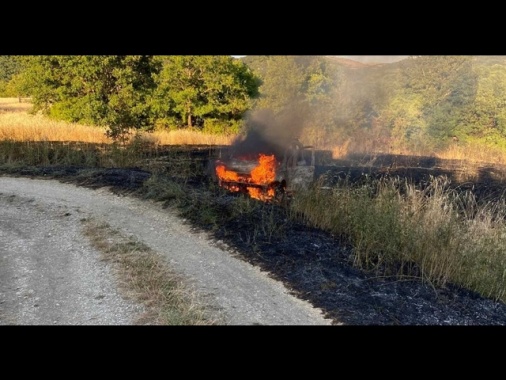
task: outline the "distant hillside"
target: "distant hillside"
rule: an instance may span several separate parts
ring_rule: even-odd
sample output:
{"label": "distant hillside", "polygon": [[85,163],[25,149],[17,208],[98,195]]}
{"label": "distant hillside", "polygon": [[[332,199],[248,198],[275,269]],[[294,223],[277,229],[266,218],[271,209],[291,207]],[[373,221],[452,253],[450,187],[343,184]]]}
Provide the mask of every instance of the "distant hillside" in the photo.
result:
{"label": "distant hillside", "polygon": [[[336,58],[353,61],[368,65],[375,64],[380,64],[393,63],[401,61],[409,57],[410,56],[397,56],[391,55],[379,56],[357,55],[355,56],[327,56],[330,58]],[[476,61],[482,64],[506,64],[506,56],[488,55],[478,55],[473,57]]]}
{"label": "distant hillside", "polygon": [[345,59],[354,61],[359,62],[363,64],[383,64],[397,62],[404,59],[408,57],[407,55],[402,56],[394,55],[376,56],[378,55],[357,55],[353,56],[328,56],[333,57]]}
{"label": "distant hillside", "polygon": [[366,64],[358,61],[346,58],[344,58],[336,56],[326,56],[326,57],[329,61],[333,62],[352,68],[359,68],[368,66],[371,64]]}

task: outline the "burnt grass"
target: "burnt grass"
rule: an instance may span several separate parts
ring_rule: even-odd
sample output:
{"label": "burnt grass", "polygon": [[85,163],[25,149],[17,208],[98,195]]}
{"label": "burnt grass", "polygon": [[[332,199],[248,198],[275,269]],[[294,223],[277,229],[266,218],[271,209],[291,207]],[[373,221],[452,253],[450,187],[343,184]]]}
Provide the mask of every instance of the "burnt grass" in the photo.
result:
{"label": "burnt grass", "polygon": [[[193,175],[183,177],[170,170],[171,165],[168,161],[163,175],[186,189],[187,197],[183,200],[165,200],[160,207],[176,204],[185,218],[195,229],[207,231],[216,245],[224,248],[235,256],[260,268],[273,278],[284,283],[291,293],[321,309],[327,318],[331,318],[334,324],[359,325],[506,325],[506,304],[483,297],[472,291],[450,284],[442,288],[436,288],[418,279],[401,279],[359,269],[353,265],[353,248],[340,239],[324,231],[309,227],[288,217],[287,208],[281,205],[248,199],[248,212],[237,213],[237,203],[244,194],[232,194],[218,187],[214,178],[209,173],[209,163],[214,159],[197,150]],[[423,186],[432,176],[445,175],[450,177],[457,188],[473,191],[477,199],[485,202],[504,196],[506,182],[491,175],[499,168],[479,168],[472,181],[456,180],[458,162],[442,163],[432,158],[410,158],[403,158],[396,156],[383,156],[372,166],[361,166],[366,158],[327,162],[318,165],[316,175],[325,177],[330,185],[344,176],[357,183],[371,177],[394,176],[408,177]],[[141,167],[129,168],[93,168],[57,166],[12,169],[6,174],[57,179],[94,189],[106,186],[119,195],[146,197],[145,183],[154,173]]]}

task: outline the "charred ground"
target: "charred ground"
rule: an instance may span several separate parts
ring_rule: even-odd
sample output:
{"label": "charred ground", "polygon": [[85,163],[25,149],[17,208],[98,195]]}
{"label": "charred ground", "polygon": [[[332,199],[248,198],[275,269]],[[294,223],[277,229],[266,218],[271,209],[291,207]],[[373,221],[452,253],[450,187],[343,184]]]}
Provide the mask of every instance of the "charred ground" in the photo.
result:
{"label": "charred ground", "polygon": [[[444,288],[435,288],[418,280],[401,280],[391,277],[384,277],[356,269],[352,261],[352,248],[329,233],[303,225],[288,218],[286,209],[281,205],[253,201],[248,213],[235,213],[232,204],[240,194],[231,194],[216,188],[213,177],[209,172],[209,165],[217,156],[217,149],[189,148],[170,151],[171,160],[164,159],[169,152],[158,152],[158,157],[148,157],[149,162],[157,161],[156,169],[151,165],[142,165],[132,168],[94,168],[55,166],[37,167],[9,170],[8,175],[14,175],[53,178],[91,188],[108,187],[117,194],[146,197],[145,182],[154,175],[162,175],[184,187],[191,195],[188,202],[179,206],[184,216],[195,228],[208,231],[218,245],[223,245],[236,256],[258,266],[283,283],[298,297],[310,301],[338,324],[353,325],[506,325],[506,305],[480,296],[468,290],[450,284]],[[473,191],[478,199],[484,201],[496,199],[504,196],[506,185],[502,172],[506,177],[506,169],[495,167],[478,167],[471,173],[459,162],[442,161],[431,157],[408,157],[385,155],[352,157],[340,161],[322,158],[316,172],[316,176],[325,176],[329,185],[343,176],[360,183],[365,177],[403,176],[423,185],[432,176],[447,175],[458,188]],[[187,162],[190,157],[191,175],[182,175],[180,170],[174,170],[174,159],[179,155]],[[203,218],[198,212],[205,205],[209,208],[210,201],[217,219]],[[267,231],[258,227],[266,216],[274,220],[275,229]],[[174,200],[165,199],[161,205],[167,205]]]}

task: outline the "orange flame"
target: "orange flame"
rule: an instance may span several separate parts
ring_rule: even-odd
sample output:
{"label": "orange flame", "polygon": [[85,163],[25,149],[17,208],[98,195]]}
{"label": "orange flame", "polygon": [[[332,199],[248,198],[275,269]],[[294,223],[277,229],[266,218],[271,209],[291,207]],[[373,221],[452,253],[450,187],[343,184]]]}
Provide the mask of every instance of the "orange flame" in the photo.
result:
{"label": "orange flame", "polygon": [[274,155],[269,156],[260,154],[259,159],[259,165],[254,168],[251,172],[251,180],[253,183],[264,184],[270,184],[275,180],[276,176],[276,166],[277,162]]}
{"label": "orange flame", "polygon": [[[228,170],[225,165],[221,164],[216,166],[216,173],[220,181],[220,185],[224,186],[230,191],[241,191],[241,187],[236,184],[228,184],[225,182],[237,182],[245,185],[245,188],[251,197],[260,200],[268,200],[275,196],[275,190],[268,186],[276,180],[276,168],[278,164],[274,155],[269,155],[259,154],[259,164],[251,170],[251,172],[247,174],[241,174],[231,170]],[[266,188],[251,186],[247,186],[248,183],[264,186]]]}
{"label": "orange flame", "polygon": [[225,166],[221,164],[216,167],[216,173],[220,179],[220,180],[229,181],[239,181],[240,179],[239,174],[233,171],[227,170]]}

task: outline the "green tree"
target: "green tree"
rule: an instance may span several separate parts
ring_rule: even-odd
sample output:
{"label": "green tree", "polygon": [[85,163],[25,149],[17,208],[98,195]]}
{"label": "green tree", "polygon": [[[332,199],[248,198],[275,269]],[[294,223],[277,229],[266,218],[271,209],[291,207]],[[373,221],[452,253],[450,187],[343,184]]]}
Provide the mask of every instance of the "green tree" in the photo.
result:
{"label": "green tree", "polygon": [[463,116],[463,111],[473,104],[477,86],[476,74],[473,69],[473,58],[469,56],[415,56],[405,60],[400,65],[400,86],[390,98],[392,102],[381,111],[381,119],[391,131],[397,145],[403,145],[411,148],[436,149],[442,148],[451,141],[451,137],[455,135]]}
{"label": "green tree", "polygon": [[408,58],[403,66],[404,68],[403,72],[405,81],[405,87],[414,93],[423,93],[427,107],[431,107],[441,102],[452,95],[454,91],[455,84],[460,82],[460,77],[464,74],[468,73],[472,68],[472,56],[417,56]]}
{"label": "green tree", "polygon": [[322,56],[246,56],[243,61],[261,78],[260,95],[254,102],[254,110],[263,116],[268,115],[277,121],[265,121],[266,126],[285,130],[272,132],[282,135],[286,139],[296,137],[303,138],[305,144],[318,145],[325,140],[327,132],[332,130],[335,123],[337,89],[342,79],[342,73],[340,67]]}
{"label": "green tree", "polygon": [[22,67],[22,56],[10,55],[0,55],[0,81],[7,82],[13,77],[13,75],[17,74],[21,71]]}
{"label": "green tree", "polygon": [[160,62],[151,56],[135,56],[37,56],[27,57],[26,69],[21,74],[20,86],[31,91],[34,112],[41,110],[51,117],[72,122],[79,122],[107,126],[109,136],[116,138],[122,137],[129,129],[147,129],[151,127],[150,109],[146,100],[156,86],[153,76],[160,70]]}
{"label": "green tree", "polygon": [[301,89],[302,97],[306,107],[300,107],[305,110],[304,117],[304,123],[301,134],[308,145],[324,146],[331,138],[335,131],[339,114],[337,107],[337,101],[342,84],[343,78],[343,72],[341,67],[333,63],[324,57],[316,56],[304,56],[295,60],[300,63],[302,68],[303,78]]}
{"label": "green tree", "polygon": [[251,108],[251,100],[258,95],[259,80],[253,73],[250,68],[240,60],[227,56],[164,56],[159,58],[163,61],[163,67],[156,79],[157,87],[151,100],[151,104],[155,121],[160,127],[193,128],[208,130],[221,126],[223,132],[231,129],[235,132],[245,112]]}
{"label": "green tree", "polygon": [[259,89],[260,95],[254,104],[254,109],[270,109],[276,113],[285,109],[300,101],[303,96],[304,72],[302,66],[296,62],[296,56],[266,56],[260,57],[260,61],[257,61],[256,70],[257,75],[261,78],[262,82]]}
{"label": "green tree", "polygon": [[481,140],[490,145],[499,145],[506,146],[506,66],[503,64],[495,64],[493,65],[477,65],[476,69],[477,79],[476,92],[473,103],[464,109],[461,117],[458,121],[456,130],[459,135],[465,139],[472,140]]}
{"label": "green tree", "polygon": [[7,55],[0,55],[0,96],[9,97],[24,95],[18,91],[15,83],[9,83],[22,71],[23,65],[23,56]]}

